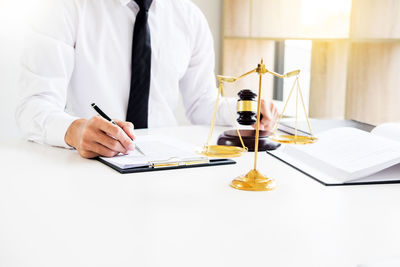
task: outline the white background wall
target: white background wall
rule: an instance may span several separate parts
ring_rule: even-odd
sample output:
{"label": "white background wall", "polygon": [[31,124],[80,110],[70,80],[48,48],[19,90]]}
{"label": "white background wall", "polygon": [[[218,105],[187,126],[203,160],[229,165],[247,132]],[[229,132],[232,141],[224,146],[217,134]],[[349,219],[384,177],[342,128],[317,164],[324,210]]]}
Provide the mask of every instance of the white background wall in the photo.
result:
{"label": "white background wall", "polygon": [[205,15],[209,23],[212,32],[214,37],[216,57],[216,72],[219,73],[221,69],[221,64],[220,60],[221,56],[221,48],[222,26],[221,28],[222,22],[222,0],[191,0],[198,5]]}
{"label": "white background wall", "polygon": [[[15,123],[14,114],[18,90],[19,62],[20,55],[22,48],[24,24],[28,15],[32,9],[27,5],[32,3],[32,0],[0,0],[0,138],[2,139],[18,135],[18,131]],[[215,43],[217,58],[219,59],[220,54],[221,34],[221,18],[222,0],[193,0],[204,12],[208,20],[216,42]],[[183,123],[185,121],[183,108],[179,108],[180,119]],[[220,64],[218,59],[215,67],[219,71]]]}
{"label": "white background wall", "polygon": [[24,25],[23,10],[23,1],[5,0],[0,0],[0,138],[8,137],[16,135],[18,133],[14,117],[14,113],[17,96],[17,84],[19,72],[19,57],[22,46],[23,30]]}

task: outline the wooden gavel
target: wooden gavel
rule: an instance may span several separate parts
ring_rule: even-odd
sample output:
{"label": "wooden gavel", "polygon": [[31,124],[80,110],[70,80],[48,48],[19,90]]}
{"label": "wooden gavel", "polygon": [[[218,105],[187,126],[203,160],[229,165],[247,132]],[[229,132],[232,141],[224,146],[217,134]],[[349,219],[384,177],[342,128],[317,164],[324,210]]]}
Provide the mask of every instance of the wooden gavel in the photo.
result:
{"label": "wooden gavel", "polygon": [[[238,93],[239,99],[237,103],[237,112],[239,116],[237,120],[237,122],[241,125],[253,125],[256,123],[257,119],[257,94],[252,91],[249,89],[243,89]],[[262,116],[261,114],[261,118],[262,120]]]}
{"label": "wooden gavel", "polygon": [[[249,89],[243,89],[238,93],[237,110],[238,116],[237,121],[240,125],[249,126],[254,125],[257,121],[257,94]],[[241,145],[239,137],[236,130],[228,130],[218,137],[218,145],[240,146]],[[262,151],[269,150],[273,150],[280,146],[279,144],[269,141],[268,137],[271,133],[267,131],[260,131],[259,144],[259,150]],[[240,133],[246,146],[250,151],[254,151],[254,147],[256,131],[254,130],[248,130],[242,129]],[[260,116],[260,121],[262,118],[262,113]]]}

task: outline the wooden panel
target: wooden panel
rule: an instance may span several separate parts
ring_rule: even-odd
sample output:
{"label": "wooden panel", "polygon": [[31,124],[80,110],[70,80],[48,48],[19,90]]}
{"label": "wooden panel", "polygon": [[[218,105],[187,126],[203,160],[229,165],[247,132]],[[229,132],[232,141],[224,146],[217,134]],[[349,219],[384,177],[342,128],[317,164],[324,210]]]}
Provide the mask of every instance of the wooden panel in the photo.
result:
{"label": "wooden panel", "polygon": [[332,2],[333,8],[327,8],[327,1],[307,0],[252,0],[251,34],[253,37],[276,38],[347,38],[349,35],[351,2],[339,4]]}
{"label": "wooden panel", "polygon": [[253,0],[252,9],[251,34],[255,37],[276,37],[281,38],[295,35],[302,29],[298,23],[291,25],[291,22],[299,22],[301,19],[301,13],[298,12],[301,10],[301,0]]}
{"label": "wooden panel", "polygon": [[353,0],[352,17],[352,28],[351,32],[352,38],[400,38],[400,1],[396,0]]}
{"label": "wooden panel", "polygon": [[343,119],[345,116],[346,90],[347,64],[349,45],[347,41],[330,41],[326,42],[322,41],[313,41],[311,72],[310,95],[309,113],[310,117],[317,118]]}
{"label": "wooden panel", "polygon": [[[224,0],[224,37],[242,37],[240,38],[225,38],[223,53],[223,74],[235,76],[254,68],[263,56],[268,67],[274,67],[274,41],[265,39],[312,38],[343,38],[348,40],[314,41],[312,54],[310,104],[310,116],[318,118],[342,118],[355,119],[374,124],[390,121],[400,121],[400,84],[397,80],[400,75],[400,42],[379,42],[380,39],[400,39],[400,4],[400,0],[353,0],[351,21],[345,9],[334,15],[339,10],[333,1],[331,8],[326,8],[326,1],[308,0]],[[248,88],[255,90],[258,86],[256,76],[251,76],[233,86],[227,86],[227,93],[232,96],[241,89]],[[273,79],[267,75],[264,84],[264,92],[268,97],[272,97]],[[351,43],[348,38],[351,23],[351,39],[378,39],[376,42],[364,43]],[[311,25],[312,20],[322,18],[322,22]]]}
{"label": "wooden panel", "polygon": [[400,85],[399,81],[400,75],[400,44],[390,43],[353,43],[351,49],[351,55],[349,61],[349,67],[347,88],[346,117],[350,119],[354,119],[373,124],[377,124],[392,121],[400,121]]}
{"label": "wooden panel", "polygon": [[223,23],[224,27],[224,33],[225,37],[250,37],[250,0],[224,0],[224,19]]}
{"label": "wooden panel", "polygon": [[[224,45],[223,75],[232,76],[239,76],[247,72],[252,69],[256,68],[262,57],[268,69],[269,68],[273,69],[274,63],[274,56],[275,42],[273,41],[230,39],[224,41]],[[240,80],[234,84],[226,84],[226,94],[233,97],[239,91],[246,88],[251,89],[257,92],[258,88],[258,76],[254,74]],[[273,78],[269,75],[265,75],[263,82],[263,92],[264,96],[271,100],[273,93]]]}

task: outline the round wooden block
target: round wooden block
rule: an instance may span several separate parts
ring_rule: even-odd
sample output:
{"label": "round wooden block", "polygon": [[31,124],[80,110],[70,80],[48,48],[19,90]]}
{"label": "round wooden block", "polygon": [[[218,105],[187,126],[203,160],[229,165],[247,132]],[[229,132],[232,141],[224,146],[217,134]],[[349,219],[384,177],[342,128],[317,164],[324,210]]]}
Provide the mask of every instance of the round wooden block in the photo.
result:
{"label": "round wooden block", "polygon": [[[242,145],[239,138],[236,130],[230,130],[225,132],[219,136],[217,144],[220,145],[236,146],[241,147]],[[260,131],[259,144],[259,151],[275,150],[281,145],[269,140],[270,132],[266,131]],[[255,143],[256,131],[254,130],[239,130],[242,137],[243,141],[245,145],[250,151],[254,151],[255,147]]]}

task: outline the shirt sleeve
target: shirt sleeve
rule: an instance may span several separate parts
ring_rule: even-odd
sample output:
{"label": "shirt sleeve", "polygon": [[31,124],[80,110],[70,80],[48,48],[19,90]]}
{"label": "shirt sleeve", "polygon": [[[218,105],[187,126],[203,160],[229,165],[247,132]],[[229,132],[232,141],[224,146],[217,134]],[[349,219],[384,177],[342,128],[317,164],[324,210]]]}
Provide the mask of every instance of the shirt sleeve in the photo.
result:
{"label": "shirt sleeve", "polygon": [[[200,124],[207,125],[211,123],[213,113],[217,97],[218,92],[214,70],[215,64],[215,58],[213,38],[209,27],[205,17],[197,7],[193,7],[195,13],[192,17],[192,22],[193,26],[191,32],[193,35],[193,44],[191,60],[184,76],[180,81],[180,89],[186,111],[186,115],[193,124]],[[234,114],[237,100],[231,97],[226,99],[220,99],[216,122],[219,125],[233,125],[232,116],[229,111],[229,107]]]}
{"label": "shirt sleeve", "polygon": [[69,115],[65,111],[67,92],[74,66],[74,55],[75,33],[78,21],[77,8],[73,0],[42,0],[41,4],[43,8],[42,13],[36,15],[28,26],[24,52],[21,59],[22,71],[20,81],[20,92],[19,103],[16,112],[16,119],[19,127],[24,137],[29,140],[50,145],[70,148],[65,142],[65,134],[70,125],[77,118]]}

